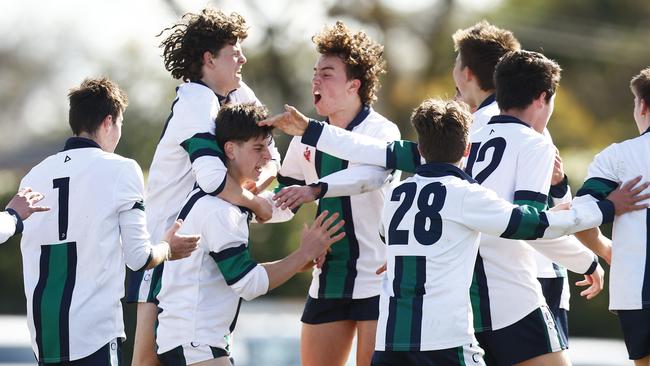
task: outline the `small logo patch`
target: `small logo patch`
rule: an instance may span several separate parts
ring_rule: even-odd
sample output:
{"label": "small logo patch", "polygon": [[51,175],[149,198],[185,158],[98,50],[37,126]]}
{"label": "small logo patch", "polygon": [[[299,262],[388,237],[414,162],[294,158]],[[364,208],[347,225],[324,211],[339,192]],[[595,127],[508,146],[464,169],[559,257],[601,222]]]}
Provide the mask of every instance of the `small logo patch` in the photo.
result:
{"label": "small logo patch", "polygon": [[310,162],[311,160],[311,150],[307,147],[306,146],[304,153],[303,151],[303,155],[306,161]]}
{"label": "small logo patch", "polygon": [[65,160],[64,158],[64,163],[69,161],[72,159],[70,157],[66,155]]}

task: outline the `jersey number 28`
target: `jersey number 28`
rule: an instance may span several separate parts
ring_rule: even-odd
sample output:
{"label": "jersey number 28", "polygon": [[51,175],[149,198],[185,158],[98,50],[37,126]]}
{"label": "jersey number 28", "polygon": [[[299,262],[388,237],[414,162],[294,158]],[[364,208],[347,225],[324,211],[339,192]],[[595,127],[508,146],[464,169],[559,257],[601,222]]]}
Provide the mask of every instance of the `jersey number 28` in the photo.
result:
{"label": "jersey number 28", "polygon": [[[418,243],[425,245],[431,245],[437,242],[440,238],[442,234],[442,221],[439,213],[445,203],[446,193],[446,188],[439,182],[433,182],[423,187],[417,195],[417,211],[414,216],[413,223],[413,234]],[[388,245],[408,245],[409,230],[401,230],[397,229],[404,217],[412,208],[416,198],[417,186],[416,182],[407,182],[395,188],[392,193],[391,197],[391,201],[399,202],[404,194],[404,199],[395,212],[389,224],[388,237]]]}

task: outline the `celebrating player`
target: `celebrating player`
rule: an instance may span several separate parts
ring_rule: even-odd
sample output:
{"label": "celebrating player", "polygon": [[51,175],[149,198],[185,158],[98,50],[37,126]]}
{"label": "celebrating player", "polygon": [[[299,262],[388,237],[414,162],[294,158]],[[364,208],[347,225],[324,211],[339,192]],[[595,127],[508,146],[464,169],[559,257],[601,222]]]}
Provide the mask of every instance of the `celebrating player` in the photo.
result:
{"label": "celebrating player", "polygon": [[[277,180],[285,186],[274,198],[280,207],[295,209],[300,205],[318,199],[318,213],[325,211],[338,212],[346,223],[344,230],[346,237],[333,245],[321,269],[315,267],[307,301],[302,317],[301,350],[302,364],[309,366],[328,365],[343,365],[347,359],[355,333],[357,337],[357,365],[369,365],[373,350],[378,308],[380,277],[375,274],[375,269],[384,262],[384,253],[381,249],[378,231],[379,216],[385,190],[392,177],[391,171],[379,167],[359,165],[322,153],[294,138],[291,142]],[[379,86],[379,75],[384,72],[383,47],[372,40],[362,31],[354,33],[339,21],[312,38],[320,55],[315,65],[312,86],[314,105],[318,114],[326,117],[331,125],[389,142],[400,136],[396,126],[371,108]]]}
{"label": "celebrating player", "polygon": [[[612,234],[612,253],[610,279],[610,301],[609,308],[617,312],[621,325],[629,357],[638,366],[650,366],[650,267],[648,246],[650,239],[650,210],[643,210],[615,218]],[[645,178],[650,177],[650,166],[648,159],[650,152],[650,68],[646,68],[633,78],[630,84],[634,99],[634,118],[641,136],[609,146],[595,157],[588,170],[587,178],[578,192],[574,202],[601,200],[622,182],[640,174]]]}
{"label": "celebrating player", "polygon": [[145,226],[143,177],[141,170],[135,161],[113,154],[120,139],[124,110],[127,104],[127,95],[108,79],[89,79],[70,92],[69,122],[74,135],[66,141],[63,151],[49,157],[32,169],[22,180],[21,186],[30,187],[44,195],[43,204],[52,207],[52,214],[38,215],[25,222],[21,246],[28,319],[34,353],[40,365],[119,365],[121,341],[125,338],[121,302],[124,292],[125,264],[134,271],[149,269],[168,259],[176,259],[188,256],[197,246],[198,236],[181,237],[175,234],[180,226],[180,221],[173,223],[160,244],[152,245]]}
{"label": "celebrating player", "polygon": [[[236,205],[248,207],[254,211],[260,221],[268,219],[272,208],[267,201],[254,196],[237,184],[229,184],[227,177],[223,151],[216,145],[214,120],[221,105],[227,103],[259,102],[252,91],[242,81],[242,66],[247,62],[240,44],[247,36],[246,21],[237,12],[228,15],[218,10],[207,8],[196,14],[186,14],[182,21],[165,30],[168,34],[162,43],[165,66],[172,76],[186,82],[178,86],[170,115],[166,123],[150,168],[147,187],[148,225],[152,238],[157,239],[163,234],[163,230],[177,217],[183,201],[197,183],[204,192],[221,197]],[[144,366],[157,364],[154,339],[154,324],[157,312],[155,300],[163,267],[151,271],[130,276],[127,302],[138,302],[136,335],[134,349],[133,365]],[[279,155],[272,144],[271,149],[273,157],[265,172],[272,180],[279,165]]]}

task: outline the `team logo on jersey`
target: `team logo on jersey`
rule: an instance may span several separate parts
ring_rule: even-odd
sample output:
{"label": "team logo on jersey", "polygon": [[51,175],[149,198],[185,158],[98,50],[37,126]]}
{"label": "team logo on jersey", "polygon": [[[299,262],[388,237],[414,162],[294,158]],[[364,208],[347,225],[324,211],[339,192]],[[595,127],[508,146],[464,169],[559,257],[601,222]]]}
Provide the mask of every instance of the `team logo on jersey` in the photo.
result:
{"label": "team logo on jersey", "polygon": [[304,158],[309,162],[311,161],[311,150],[307,147],[306,147],[304,152],[303,153]]}
{"label": "team logo on jersey", "polygon": [[65,160],[64,158],[64,163],[69,161],[72,159],[70,157],[66,155]]}

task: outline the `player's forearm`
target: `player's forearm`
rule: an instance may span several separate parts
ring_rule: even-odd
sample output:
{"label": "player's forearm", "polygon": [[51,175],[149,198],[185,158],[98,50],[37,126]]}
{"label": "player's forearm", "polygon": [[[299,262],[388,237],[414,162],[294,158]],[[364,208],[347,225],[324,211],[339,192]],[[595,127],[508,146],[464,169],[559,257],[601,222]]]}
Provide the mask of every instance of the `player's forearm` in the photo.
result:
{"label": "player's forearm", "polygon": [[573,235],[585,246],[609,263],[610,263],[611,259],[611,240],[604,236],[598,228],[593,228],[588,230],[577,232]]}
{"label": "player's forearm", "polygon": [[320,194],[321,197],[331,197],[352,196],[376,190],[382,187],[388,181],[392,178],[391,171],[375,166],[360,165],[362,166],[354,166],[331,174],[322,178],[320,182],[327,184],[327,189],[325,193]]}
{"label": "player's forearm", "polygon": [[279,286],[287,281],[303,268],[307,263],[311,262],[314,258],[307,258],[300,250],[296,250],[288,256],[281,260],[262,264],[268,274],[269,282],[269,291]]}

